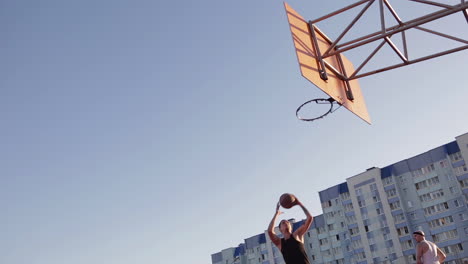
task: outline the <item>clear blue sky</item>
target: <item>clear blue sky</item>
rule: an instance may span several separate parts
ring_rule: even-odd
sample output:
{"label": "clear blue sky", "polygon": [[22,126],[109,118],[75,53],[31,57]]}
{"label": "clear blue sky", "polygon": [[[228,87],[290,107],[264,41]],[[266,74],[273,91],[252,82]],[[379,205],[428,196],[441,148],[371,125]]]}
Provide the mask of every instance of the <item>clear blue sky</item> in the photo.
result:
{"label": "clear blue sky", "polygon": [[[455,136],[468,132],[467,50],[462,52],[362,79],[360,83],[374,124],[368,125],[343,108],[319,122],[303,123],[294,117],[295,108],[307,100],[324,95],[300,75],[282,1],[145,1],[88,1],[31,1],[0,1],[0,122],[0,263],[17,264],[186,263],[211,264],[211,254],[240,243],[246,238],[263,232],[272,216],[277,199],[284,192],[294,192],[315,215],[321,213],[317,192],[334,185],[373,166],[382,167],[454,140]],[[315,7],[317,1],[290,0],[289,4],[309,20],[347,5],[350,1],[327,1]],[[441,42],[421,37],[414,37],[416,51],[440,48]],[[460,13],[454,21],[444,21],[466,39],[466,22]],[[322,26],[330,35],[343,29],[347,22],[338,20]],[[293,208],[284,217],[303,218],[302,213]],[[362,27],[374,32],[371,26],[380,27],[369,18]],[[363,54],[351,55],[350,59],[363,58]]]}

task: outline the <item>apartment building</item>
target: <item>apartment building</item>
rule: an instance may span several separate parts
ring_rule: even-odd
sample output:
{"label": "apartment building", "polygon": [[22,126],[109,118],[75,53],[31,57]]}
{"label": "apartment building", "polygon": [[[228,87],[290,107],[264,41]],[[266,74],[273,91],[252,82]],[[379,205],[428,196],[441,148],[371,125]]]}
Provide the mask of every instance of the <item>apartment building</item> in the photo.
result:
{"label": "apartment building", "polygon": [[[468,231],[468,171],[466,161],[468,157],[468,133],[457,137],[455,141],[382,168],[373,167],[360,174],[347,178],[345,182],[319,192],[323,214],[314,217],[314,222],[305,237],[305,246],[311,263],[326,264],[369,264],[373,263],[390,264],[402,264],[415,263],[415,244],[411,233],[416,230],[424,230],[427,239],[436,243],[447,255],[446,264],[463,264],[468,263]],[[247,239],[237,247],[224,250],[212,255],[212,264],[231,264],[235,263],[246,264],[284,264],[281,254],[265,232]],[[303,222],[292,222],[295,229]]]}

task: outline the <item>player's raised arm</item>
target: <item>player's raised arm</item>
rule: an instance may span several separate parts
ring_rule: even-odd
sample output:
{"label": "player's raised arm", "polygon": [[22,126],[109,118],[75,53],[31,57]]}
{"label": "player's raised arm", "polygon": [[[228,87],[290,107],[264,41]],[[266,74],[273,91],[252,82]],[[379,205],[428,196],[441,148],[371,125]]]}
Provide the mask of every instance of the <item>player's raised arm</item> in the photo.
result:
{"label": "player's raised arm", "polygon": [[302,239],[304,235],[310,227],[313,221],[313,217],[304,205],[300,202],[298,198],[296,196],[296,205],[299,205],[302,209],[304,212],[306,216],[306,219],[303,225],[298,228],[295,232],[296,235]]}
{"label": "player's raised arm", "polygon": [[446,255],[438,246],[437,249],[437,256],[440,263],[443,263],[446,257]]}
{"label": "player's raised arm", "polygon": [[276,234],[274,228],[275,230],[275,223],[278,216],[278,215],[282,213],[279,210],[280,205],[279,202],[277,204],[275,213],[268,227],[268,234],[272,242],[277,246],[280,251],[281,249],[281,241],[279,237]]}

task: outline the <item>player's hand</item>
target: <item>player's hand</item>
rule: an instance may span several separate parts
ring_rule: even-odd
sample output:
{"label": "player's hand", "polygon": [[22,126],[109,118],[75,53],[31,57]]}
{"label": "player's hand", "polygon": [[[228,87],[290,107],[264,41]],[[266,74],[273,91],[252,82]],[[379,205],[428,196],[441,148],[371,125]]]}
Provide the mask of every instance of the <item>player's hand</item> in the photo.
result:
{"label": "player's hand", "polygon": [[280,203],[278,202],[276,206],[276,215],[279,215],[283,213],[279,210],[280,206]]}
{"label": "player's hand", "polygon": [[295,196],[295,200],[294,205],[298,205],[301,206],[302,204],[299,199]]}

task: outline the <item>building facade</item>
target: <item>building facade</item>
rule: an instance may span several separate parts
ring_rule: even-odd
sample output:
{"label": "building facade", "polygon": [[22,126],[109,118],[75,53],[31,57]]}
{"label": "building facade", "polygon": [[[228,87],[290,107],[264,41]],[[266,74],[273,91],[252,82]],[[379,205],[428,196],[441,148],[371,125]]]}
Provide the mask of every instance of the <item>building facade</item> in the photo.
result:
{"label": "building facade", "polygon": [[[411,233],[416,230],[424,230],[427,239],[436,243],[447,255],[446,264],[468,264],[468,171],[466,161],[468,157],[468,133],[457,137],[454,141],[416,156],[382,168],[373,167],[362,173],[349,178],[345,182],[319,192],[323,214],[314,217],[314,222],[305,236],[305,246],[311,263],[324,264],[365,264],[378,263],[387,264],[394,263],[403,264],[416,263],[415,252],[415,244]],[[284,264],[280,251],[271,242],[266,232],[247,239],[236,248],[227,249],[212,255],[212,264]],[[302,221],[293,224],[296,229]]]}

